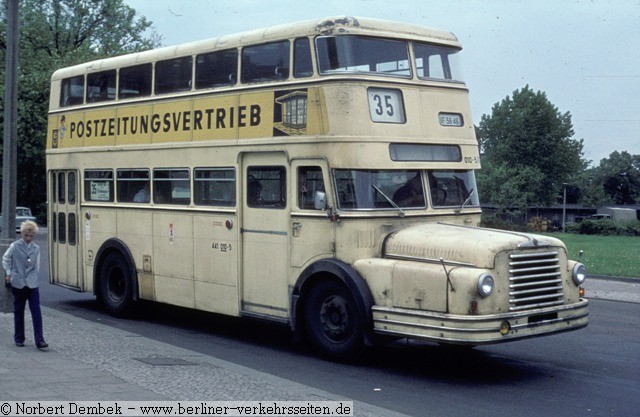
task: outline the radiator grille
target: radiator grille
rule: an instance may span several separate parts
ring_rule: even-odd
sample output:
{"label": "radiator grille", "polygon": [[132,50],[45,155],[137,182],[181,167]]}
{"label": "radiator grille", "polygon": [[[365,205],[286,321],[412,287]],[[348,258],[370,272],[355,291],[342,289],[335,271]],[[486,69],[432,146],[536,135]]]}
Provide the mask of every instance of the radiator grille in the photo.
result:
{"label": "radiator grille", "polygon": [[529,252],[510,255],[510,280],[509,293],[510,311],[518,311],[546,307],[563,304],[563,292],[561,275],[560,262],[557,251],[547,251],[545,252]]}

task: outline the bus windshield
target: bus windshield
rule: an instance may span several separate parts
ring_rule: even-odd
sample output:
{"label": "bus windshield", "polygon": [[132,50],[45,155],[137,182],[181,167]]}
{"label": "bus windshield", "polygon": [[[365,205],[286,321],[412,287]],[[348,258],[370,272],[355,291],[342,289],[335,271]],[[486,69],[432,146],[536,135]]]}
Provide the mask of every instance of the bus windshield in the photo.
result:
{"label": "bus windshield", "polygon": [[[405,77],[411,77],[411,67],[409,57],[408,43],[404,41],[361,36],[343,35],[344,36],[320,37],[316,40],[317,52],[320,74],[325,75],[340,73],[364,73]],[[413,47],[417,76],[421,79],[463,82],[463,78],[458,58],[461,49],[447,46],[422,43],[415,43]]]}
{"label": "bus windshield", "polygon": [[455,48],[438,45],[416,43],[414,46],[415,63],[418,77],[422,79],[463,82],[463,77],[459,60],[460,50]]}
{"label": "bus windshield", "polygon": [[429,187],[425,187],[425,178],[422,171],[414,170],[353,170],[339,169],[334,172],[335,187],[337,194],[338,208],[344,210],[397,210],[397,208],[424,209],[427,205],[427,191],[430,196],[431,204],[434,208],[443,207],[457,207],[478,206],[479,202],[475,179],[473,170],[440,170],[428,171],[427,175]]}
{"label": "bus windshield", "polygon": [[416,170],[336,170],[334,176],[336,185],[338,208],[348,210],[393,209],[397,207],[404,208],[426,208],[426,200],[421,172]]}
{"label": "bus windshield", "polygon": [[320,73],[325,75],[339,73],[371,73],[383,75],[410,77],[411,72],[407,42],[395,40],[358,36],[319,37],[316,41]]}
{"label": "bus windshield", "polygon": [[474,172],[473,170],[436,170],[428,172],[431,200],[434,207],[456,207],[479,206],[479,201]]}

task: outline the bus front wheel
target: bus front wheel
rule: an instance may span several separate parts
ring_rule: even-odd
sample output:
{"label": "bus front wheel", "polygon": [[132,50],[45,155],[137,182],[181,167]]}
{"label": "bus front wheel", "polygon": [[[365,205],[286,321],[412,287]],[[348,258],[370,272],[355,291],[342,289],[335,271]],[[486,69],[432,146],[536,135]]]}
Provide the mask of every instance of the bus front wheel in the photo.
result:
{"label": "bus front wheel", "polygon": [[103,263],[100,270],[100,299],[108,311],[115,315],[125,315],[130,312],[133,306],[133,299],[132,278],[129,266],[125,259],[120,253],[114,252],[108,254]]}
{"label": "bus front wheel", "polygon": [[353,296],[345,286],[335,281],[322,281],[312,288],[305,305],[305,322],[307,334],[313,346],[323,355],[335,360],[348,361],[355,359],[361,352],[364,346],[363,337],[363,325]]}

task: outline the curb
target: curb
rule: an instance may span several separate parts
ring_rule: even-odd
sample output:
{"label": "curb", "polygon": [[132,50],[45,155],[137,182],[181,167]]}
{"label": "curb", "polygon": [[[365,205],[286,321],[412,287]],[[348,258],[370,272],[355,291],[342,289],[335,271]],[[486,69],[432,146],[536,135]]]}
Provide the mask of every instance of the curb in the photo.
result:
{"label": "curb", "polygon": [[635,283],[640,284],[640,278],[626,277],[617,276],[597,275],[593,275],[587,274],[587,279],[594,279],[606,281],[615,281],[629,283]]}

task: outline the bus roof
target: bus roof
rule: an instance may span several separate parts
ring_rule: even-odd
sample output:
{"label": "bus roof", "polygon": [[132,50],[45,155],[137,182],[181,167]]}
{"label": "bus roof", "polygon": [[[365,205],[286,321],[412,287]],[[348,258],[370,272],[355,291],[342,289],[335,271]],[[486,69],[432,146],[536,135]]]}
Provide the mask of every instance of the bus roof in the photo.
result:
{"label": "bus roof", "polygon": [[421,26],[386,20],[340,16],[281,25],[198,41],[171,46],[130,54],[88,62],[57,70],[52,76],[52,80],[57,80],[84,73],[137,65],[180,56],[187,56],[208,51],[220,50],[296,37],[343,34],[354,34],[414,40],[424,42],[442,44],[462,48],[456,36],[449,32]]}

